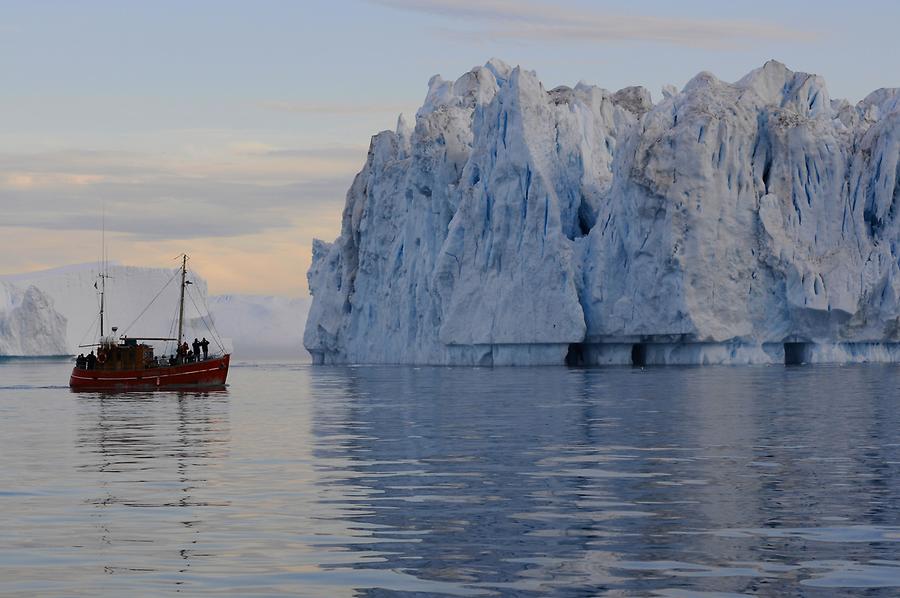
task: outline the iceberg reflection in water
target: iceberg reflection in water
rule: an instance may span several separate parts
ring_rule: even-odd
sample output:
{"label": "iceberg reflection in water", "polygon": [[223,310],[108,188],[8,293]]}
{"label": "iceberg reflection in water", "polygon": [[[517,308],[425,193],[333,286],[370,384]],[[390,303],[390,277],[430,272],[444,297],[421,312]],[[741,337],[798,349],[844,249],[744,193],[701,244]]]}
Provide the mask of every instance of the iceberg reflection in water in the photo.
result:
{"label": "iceberg reflection in water", "polygon": [[841,587],[840,578],[853,577],[846,587],[900,586],[900,577],[888,561],[900,557],[896,468],[900,462],[893,410],[897,374],[892,368],[873,366],[837,368],[692,368],[577,370],[545,368],[514,371],[455,369],[314,369],[316,457],[324,471],[319,483],[340,498],[340,521],[352,521],[369,539],[349,549],[383,558],[357,567],[407,570],[424,578],[507,593],[544,595],[620,589],[642,592],[685,589],[742,593],[796,591],[798,584]]}
{"label": "iceberg reflection in water", "polygon": [[900,442],[896,390],[900,377],[893,366],[599,369],[347,368],[288,365],[234,366],[230,388],[219,393],[71,394],[65,388],[41,388],[36,382],[66,366],[52,363],[1,363],[0,506],[5,537],[0,547],[0,592],[119,595],[126,591],[331,596],[441,595],[629,595],[694,596],[702,593],[788,595],[889,595],[900,589]]}

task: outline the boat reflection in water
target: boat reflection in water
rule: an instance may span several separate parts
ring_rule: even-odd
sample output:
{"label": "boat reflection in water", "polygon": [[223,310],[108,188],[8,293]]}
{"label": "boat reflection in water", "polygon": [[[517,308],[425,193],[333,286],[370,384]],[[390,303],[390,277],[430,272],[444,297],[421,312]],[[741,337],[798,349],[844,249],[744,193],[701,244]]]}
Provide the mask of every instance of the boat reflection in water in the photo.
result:
{"label": "boat reflection in water", "polygon": [[[85,475],[84,486],[103,491],[88,501],[96,507],[94,537],[89,542],[106,555],[104,569],[108,573],[149,573],[167,588],[184,583],[178,576],[187,573],[195,560],[209,554],[196,549],[199,540],[211,521],[217,520],[229,504],[215,488],[221,475],[221,464],[228,454],[230,431],[228,390],[218,391],[149,393],[136,392],[119,394],[83,393],[78,395],[79,424],[76,445],[81,454],[79,470]],[[125,591],[133,587],[123,576],[121,588]]]}

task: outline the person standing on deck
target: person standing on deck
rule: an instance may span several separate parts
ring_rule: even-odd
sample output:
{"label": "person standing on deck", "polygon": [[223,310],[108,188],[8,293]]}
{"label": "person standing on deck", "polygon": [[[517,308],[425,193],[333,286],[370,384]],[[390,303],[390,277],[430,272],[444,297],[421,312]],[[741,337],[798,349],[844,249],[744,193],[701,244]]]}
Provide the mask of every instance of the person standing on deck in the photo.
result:
{"label": "person standing on deck", "polygon": [[195,338],[192,344],[193,354],[199,361],[200,347],[200,342],[195,336]]}
{"label": "person standing on deck", "polygon": [[203,354],[203,358],[205,361],[208,357],[208,352],[209,342],[204,336],[202,340],[200,343],[200,345],[202,349]]}
{"label": "person standing on deck", "polygon": [[96,363],[96,358],[93,349],[86,358],[87,369],[91,370],[95,369]]}

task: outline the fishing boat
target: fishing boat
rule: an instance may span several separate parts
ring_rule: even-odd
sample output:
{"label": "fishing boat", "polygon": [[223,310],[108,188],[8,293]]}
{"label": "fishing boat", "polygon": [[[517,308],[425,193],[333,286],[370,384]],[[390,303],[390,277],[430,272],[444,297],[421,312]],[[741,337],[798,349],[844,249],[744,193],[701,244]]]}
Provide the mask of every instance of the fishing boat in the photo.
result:
{"label": "fishing boat", "polygon": [[[222,352],[210,355],[205,346],[202,352],[191,350],[184,337],[184,317],[185,295],[187,287],[192,284],[187,278],[187,256],[182,254],[179,272],[181,283],[177,324],[177,337],[117,337],[117,327],[111,327],[111,335],[105,335],[104,324],[106,270],[101,271],[98,289],[100,297],[100,337],[97,343],[80,346],[93,348],[88,358],[79,357],[70,377],[69,386],[75,390],[101,391],[106,390],[142,390],[224,386],[227,378],[230,356],[219,343]],[[156,356],[152,345],[148,341],[174,343],[176,348],[170,355]],[[217,338],[211,323],[207,322],[212,337]]]}

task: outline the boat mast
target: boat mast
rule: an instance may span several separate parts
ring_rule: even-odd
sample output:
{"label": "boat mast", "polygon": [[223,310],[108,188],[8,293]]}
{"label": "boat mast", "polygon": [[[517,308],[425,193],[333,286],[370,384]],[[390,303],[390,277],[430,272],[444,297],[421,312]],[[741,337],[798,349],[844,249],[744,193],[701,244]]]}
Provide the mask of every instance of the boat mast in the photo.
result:
{"label": "boat mast", "polygon": [[106,277],[104,273],[101,273],[100,276],[101,281],[100,296],[100,335],[101,343],[104,336],[104,318],[105,296],[105,283]]}
{"label": "boat mast", "polygon": [[183,329],[184,307],[184,302],[185,288],[187,283],[186,278],[186,261],[187,257],[184,253],[181,258],[183,258],[181,276],[181,280],[180,301],[179,310],[178,333],[177,340],[179,347],[182,341]]}
{"label": "boat mast", "polygon": [[104,333],[105,292],[105,281],[107,277],[107,262],[105,238],[105,201],[102,207],[102,230],[100,276],[101,281],[100,294],[100,311],[99,315],[100,333],[100,340],[103,341]]}

